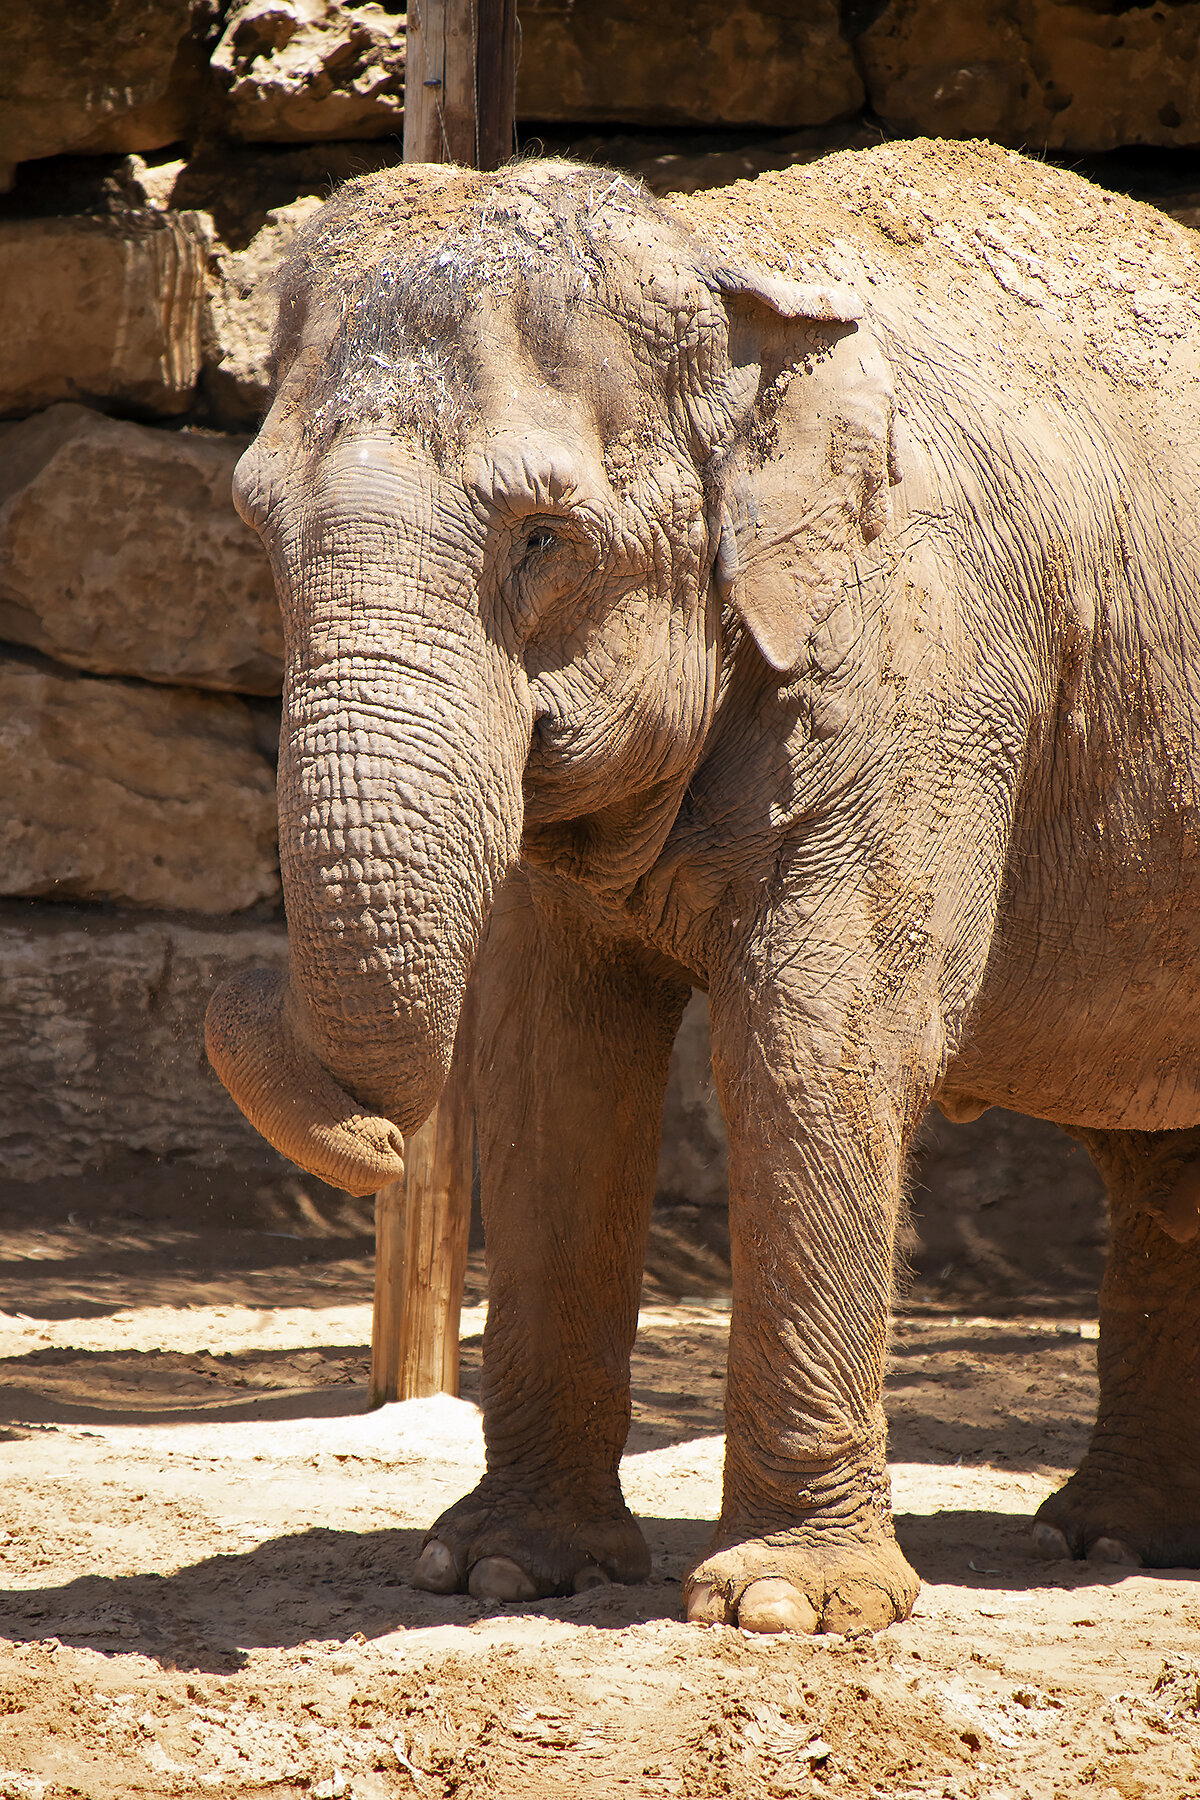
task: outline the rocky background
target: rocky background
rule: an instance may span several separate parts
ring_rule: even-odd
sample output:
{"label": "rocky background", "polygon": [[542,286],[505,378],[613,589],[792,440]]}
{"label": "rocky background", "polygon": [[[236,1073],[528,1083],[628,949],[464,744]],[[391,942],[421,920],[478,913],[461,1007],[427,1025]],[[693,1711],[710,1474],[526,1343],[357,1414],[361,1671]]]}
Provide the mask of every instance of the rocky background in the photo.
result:
{"label": "rocky background", "polygon": [[[338,179],[401,159],[405,17],[379,0],[107,0],[8,0],[0,27],[0,655],[0,1190],[14,1204],[272,1211],[328,1205],[245,1126],[204,1065],[199,1030],[206,994],[221,969],[284,956],[272,799],[281,642],[267,566],[228,501],[230,471],[265,401],[271,274],[291,236]],[[1077,161],[1142,146],[1099,174],[1162,196],[1185,221],[1200,222],[1190,166],[1166,150],[1200,143],[1200,1],[1016,0],[1002,8],[915,0],[697,0],[667,18],[647,0],[523,0],[519,107],[527,140],[637,167],[659,191],[711,184],[886,134],[984,135]],[[930,1124],[916,1170],[910,1256],[923,1277],[995,1292],[1093,1279],[1102,1230],[1096,1184],[1085,1156],[1053,1129],[994,1112],[971,1128]],[[681,1256],[680,1282],[719,1270],[724,1147],[709,1084],[703,1011],[696,1005],[677,1051],[661,1179],[665,1225],[714,1256]]]}

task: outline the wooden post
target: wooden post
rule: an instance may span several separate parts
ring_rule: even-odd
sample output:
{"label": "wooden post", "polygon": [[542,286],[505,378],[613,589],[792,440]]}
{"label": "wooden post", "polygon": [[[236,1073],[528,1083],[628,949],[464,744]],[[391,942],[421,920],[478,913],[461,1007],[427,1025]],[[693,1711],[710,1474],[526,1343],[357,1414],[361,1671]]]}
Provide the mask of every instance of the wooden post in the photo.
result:
{"label": "wooden post", "polygon": [[[459,1320],[469,1231],[473,1153],[473,1124],[470,1071],[473,1054],[474,1006],[470,991],[459,1024],[452,1069],[435,1113],[405,1144],[405,1177],[376,1194],[376,1266],[372,1338],[371,1405],[441,1392],[457,1393]],[[516,0],[410,0],[407,29],[404,160],[451,162],[491,169],[508,159],[514,147],[516,51]]]}
{"label": "wooden post", "polygon": [[510,159],[515,149],[515,107],[518,33],[516,0],[480,0],[477,14],[476,79],[475,83],[477,112],[476,165],[485,170],[498,168]]}
{"label": "wooden post", "polygon": [[427,1122],[405,1142],[405,1176],[376,1195],[376,1256],[370,1405],[442,1392],[457,1394],[459,1369],[459,1323],[469,1235],[474,1143],[471,1087],[475,1008],[469,990],[459,1027],[451,1071],[437,1107]]}
{"label": "wooden post", "polygon": [[411,0],[408,12],[404,130],[404,161],[452,162],[485,169],[496,168],[513,154],[514,140],[517,27],[515,0]]}

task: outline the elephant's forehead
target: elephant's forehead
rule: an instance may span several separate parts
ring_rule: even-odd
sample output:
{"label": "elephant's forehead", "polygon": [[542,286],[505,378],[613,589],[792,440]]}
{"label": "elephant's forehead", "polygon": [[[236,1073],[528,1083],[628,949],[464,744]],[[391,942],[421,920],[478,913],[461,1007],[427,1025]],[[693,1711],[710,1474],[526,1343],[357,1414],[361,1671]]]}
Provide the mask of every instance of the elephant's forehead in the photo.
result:
{"label": "elephant's forehead", "polygon": [[293,364],[294,420],[305,437],[318,446],[332,440],[334,429],[375,420],[416,438],[455,458],[470,442],[536,432],[569,436],[607,436],[626,429],[642,417],[647,404],[646,377],[652,361],[631,345],[630,319],[612,306],[574,307],[543,294],[537,308],[520,297],[483,293],[435,338],[405,329],[374,328],[366,321],[339,329],[329,345],[316,345]]}
{"label": "elephant's forehead", "polygon": [[398,431],[414,434],[440,462],[455,460],[480,427],[524,413],[543,428],[556,422],[555,403],[580,406],[605,437],[631,429],[649,403],[649,390],[674,386],[680,359],[691,359],[714,298],[676,233],[631,211],[604,224],[543,205],[538,195],[519,193],[461,218],[453,229],[423,241],[395,261],[376,252],[349,283],[326,272],[307,314],[302,344],[314,354],[290,358],[301,432],[318,449],[346,424],[390,420]]}
{"label": "elephant's forehead", "polygon": [[337,337],[352,342],[385,339],[425,351],[476,336],[480,318],[493,321],[502,310],[516,317],[523,341],[556,345],[563,333],[606,314],[638,324],[663,308],[693,310],[706,298],[706,287],[676,229],[632,212],[592,219],[585,212],[548,208],[539,194],[520,192],[498,198],[487,208],[474,208],[441,233],[376,238],[349,275],[343,265],[313,266],[307,298],[311,314],[337,320]]}

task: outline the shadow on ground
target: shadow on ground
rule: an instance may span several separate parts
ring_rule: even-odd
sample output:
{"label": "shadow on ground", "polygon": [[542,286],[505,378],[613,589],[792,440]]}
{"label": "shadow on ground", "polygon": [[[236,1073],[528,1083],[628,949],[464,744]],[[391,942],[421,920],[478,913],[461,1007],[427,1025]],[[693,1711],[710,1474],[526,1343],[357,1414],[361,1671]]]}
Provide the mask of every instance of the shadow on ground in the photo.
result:
{"label": "shadow on ground", "polygon": [[[528,1606],[500,1607],[461,1596],[431,1596],[406,1585],[424,1534],[417,1528],[360,1533],[321,1528],[268,1541],[250,1552],[210,1557],[168,1576],[145,1573],[116,1577],[90,1574],[63,1585],[24,1591],[0,1591],[0,1634],[21,1641],[49,1639],[113,1654],[142,1653],[167,1666],[222,1671],[242,1665],[247,1649],[382,1635],[396,1630],[470,1624],[486,1617],[529,1613]],[[547,1602],[537,1609],[540,1614],[613,1629],[675,1614],[679,1601],[677,1580],[664,1573],[642,1587],[618,1587]],[[701,1549],[711,1526],[699,1520],[649,1521],[657,1565],[680,1566]]]}
{"label": "shadow on ground", "polygon": [[[1095,1403],[1094,1344],[1067,1330],[1031,1325],[1022,1331],[983,1320],[969,1324],[901,1320],[897,1327],[887,1389],[892,1460],[983,1465],[1034,1470],[1074,1467],[1084,1452]],[[0,1361],[0,1425],[190,1425],[229,1420],[275,1421],[352,1415],[365,1409],[370,1356],[366,1344],[221,1350],[218,1343],[208,1350],[38,1348]],[[627,1447],[634,1454],[714,1435],[722,1431],[727,1317],[685,1312],[641,1330],[632,1361],[633,1421]],[[476,1335],[462,1344],[461,1395],[475,1403],[479,1398],[481,1339]]]}
{"label": "shadow on ground", "polygon": [[[321,1528],[271,1540],[246,1553],[208,1557],[171,1575],[85,1576],[60,1586],[0,1593],[0,1633],[17,1641],[57,1641],[107,1654],[143,1653],[166,1667],[221,1673],[242,1666],[250,1649],[383,1636],[394,1631],[470,1625],[484,1618],[538,1616],[608,1630],[681,1615],[680,1579],[688,1563],[703,1552],[711,1525],[698,1519],[644,1520],[656,1571],[647,1585],[595,1590],[586,1595],[510,1607],[418,1592],[406,1583],[424,1534],[413,1528],[358,1533]],[[1131,1570],[1080,1563],[1046,1564],[1027,1555],[1028,1516],[1000,1511],[947,1511],[928,1516],[902,1516],[896,1521],[901,1544],[923,1580],[990,1592],[1055,1588],[1083,1592],[1139,1578]],[[1172,1571],[1199,1580],[1198,1571]]]}

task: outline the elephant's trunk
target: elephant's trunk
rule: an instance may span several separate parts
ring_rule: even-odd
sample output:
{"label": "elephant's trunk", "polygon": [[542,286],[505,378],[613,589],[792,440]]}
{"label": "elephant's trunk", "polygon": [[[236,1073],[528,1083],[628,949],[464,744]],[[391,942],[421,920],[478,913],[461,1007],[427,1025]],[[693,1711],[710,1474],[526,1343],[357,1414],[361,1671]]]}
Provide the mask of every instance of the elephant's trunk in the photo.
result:
{"label": "elephant's trunk", "polygon": [[405,604],[360,607],[361,626],[347,630],[345,598],[334,611],[315,603],[297,609],[304,623],[289,658],[280,758],[280,844],[289,933],[290,973],[286,981],[258,973],[226,983],[209,1006],[208,1050],[217,1072],[251,1122],[287,1156],[334,1185],[366,1193],[401,1173],[402,1136],[418,1127],[435,1104],[449,1066],[463,996],[495,891],[518,854],[522,821],[521,783],[531,730],[506,666],[483,632],[476,606],[435,601],[409,589]]}
{"label": "elephant's trunk", "polygon": [[322,1180],[356,1194],[370,1193],[404,1173],[402,1135],[393,1123],[366,1110],[337,1084],[295,1031],[287,979],[280,971],[259,969],[226,981],[211,998],[206,1019],[206,1047],[211,1064],[248,1119],[271,1143]]}

